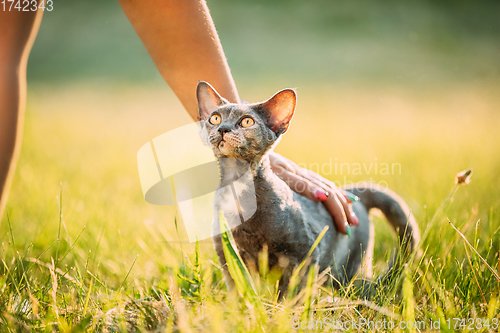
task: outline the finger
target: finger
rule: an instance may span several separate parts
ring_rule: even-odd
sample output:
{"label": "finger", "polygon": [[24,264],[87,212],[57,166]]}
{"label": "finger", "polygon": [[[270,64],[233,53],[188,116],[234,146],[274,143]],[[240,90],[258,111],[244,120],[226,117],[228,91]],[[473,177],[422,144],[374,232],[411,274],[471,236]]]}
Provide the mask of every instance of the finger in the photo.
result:
{"label": "finger", "polygon": [[277,173],[281,173],[285,170],[287,170],[294,173],[295,169],[289,162],[291,162],[291,161],[278,154],[274,152],[272,152],[269,156],[270,165],[273,172],[279,174]]}
{"label": "finger", "polygon": [[343,234],[347,234],[347,220],[344,208],[337,195],[330,195],[324,204],[330,214],[334,218],[334,222],[336,226],[338,231]]}
{"label": "finger", "polygon": [[347,223],[357,225],[356,217],[354,216],[352,211],[342,193],[336,187],[330,196],[322,196],[321,193],[322,189],[318,188],[315,183],[311,182],[307,179],[287,170],[285,170],[279,177],[288,184],[292,190],[314,201],[322,201],[330,214],[334,219],[338,231],[343,234],[347,234]]}
{"label": "finger", "polygon": [[279,177],[287,183],[292,190],[314,201],[323,201],[327,210],[334,219],[338,231],[343,234],[347,234],[347,221],[346,212],[348,212],[342,204],[337,193],[328,196],[322,197],[318,193],[318,189],[315,184],[300,176],[292,172],[286,171],[279,176]]}
{"label": "finger", "polygon": [[311,181],[326,190],[331,191],[336,190],[338,187],[333,182],[310,170],[302,168],[301,167],[298,173],[298,174],[305,178],[309,179]]}
{"label": "finger", "polygon": [[333,184],[329,184],[324,178],[313,172],[309,170],[305,169],[299,167],[299,170],[296,170],[296,174],[312,183],[317,187],[318,187],[328,193],[333,192],[336,188],[337,187]]}
{"label": "finger", "polygon": [[349,224],[357,226],[358,222],[357,218],[354,214],[349,204],[355,201],[358,201],[359,199],[356,195],[338,188],[334,183],[324,178],[316,173],[306,169],[302,169],[306,172],[303,173],[308,177],[302,176],[326,191],[330,194],[336,193],[339,197],[339,200],[343,206],[348,220]]}
{"label": "finger", "polygon": [[351,207],[348,203],[359,200],[358,197],[348,192],[339,189],[330,181],[324,178],[318,174],[312,171],[305,169],[301,169],[304,178],[306,178],[313,183],[325,190],[329,192],[329,194],[334,194],[338,196],[338,199],[344,210],[345,216],[348,223],[350,225],[358,226],[359,222]]}
{"label": "finger", "polygon": [[281,164],[276,164],[272,163],[271,165],[271,169],[279,178],[283,178],[280,176],[287,172],[287,170],[285,166]]}
{"label": "finger", "polygon": [[312,178],[319,182],[325,183],[329,182],[329,181],[317,173],[308,169],[302,168],[299,167],[300,171],[298,173],[308,178]]}
{"label": "finger", "polygon": [[271,152],[269,155],[270,162],[272,170],[276,173],[280,172],[280,174],[284,170],[294,173],[311,182],[325,191],[329,192],[333,189],[337,188],[334,183],[324,178],[318,174],[310,170],[303,168],[299,166],[294,162],[290,160],[275,152]]}
{"label": "finger", "polygon": [[361,200],[359,198],[359,197],[352,193],[343,189],[341,189],[342,192],[344,196],[347,200],[348,203],[352,203],[353,202]]}
{"label": "finger", "polygon": [[290,171],[298,171],[296,170],[301,168],[295,163],[289,159],[276,152],[273,151],[269,153],[269,159],[272,165],[273,164],[280,164]]}
{"label": "finger", "polygon": [[302,169],[304,174],[308,175],[307,179],[319,186],[326,191],[327,191],[331,194],[336,192],[339,197],[339,200],[344,207],[347,218],[349,224],[352,225],[358,226],[359,222],[350,205],[352,202],[359,201],[359,197],[347,191],[338,188],[334,183],[314,172],[306,169]]}
{"label": "finger", "polygon": [[358,226],[359,224],[358,218],[356,216],[352,209],[352,207],[347,201],[342,191],[336,191],[338,198],[344,209],[345,215],[346,213],[347,222],[351,225]]}
{"label": "finger", "polygon": [[296,173],[286,170],[277,176],[284,181],[293,191],[306,197],[316,202],[320,201],[324,201],[328,199],[329,193],[321,188],[319,188],[308,180],[296,174]]}

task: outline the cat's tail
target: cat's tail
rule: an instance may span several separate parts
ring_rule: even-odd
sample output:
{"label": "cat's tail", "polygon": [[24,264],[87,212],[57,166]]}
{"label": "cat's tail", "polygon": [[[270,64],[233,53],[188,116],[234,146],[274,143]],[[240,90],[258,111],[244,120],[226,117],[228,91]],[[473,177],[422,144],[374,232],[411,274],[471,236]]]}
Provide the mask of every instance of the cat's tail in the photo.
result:
{"label": "cat's tail", "polygon": [[372,183],[359,183],[342,189],[352,193],[359,197],[361,202],[368,211],[373,208],[377,208],[383,213],[398,235],[399,249],[393,256],[389,264],[389,268],[386,274],[382,279],[392,278],[413,251],[417,251],[417,245],[420,239],[420,234],[418,226],[413,215],[407,205],[398,195],[386,188]]}

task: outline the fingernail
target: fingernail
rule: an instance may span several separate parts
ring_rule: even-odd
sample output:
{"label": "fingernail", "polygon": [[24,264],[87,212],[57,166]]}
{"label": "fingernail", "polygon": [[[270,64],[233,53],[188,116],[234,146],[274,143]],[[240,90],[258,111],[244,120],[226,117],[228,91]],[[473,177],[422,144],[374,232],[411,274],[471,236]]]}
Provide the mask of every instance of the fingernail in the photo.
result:
{"label": "fingernail", "polygon": [[328,195],[323,191],[319,189],[315,189],[314,192],[315,197],[321,201],[325,201],[327,199]]}
{"label": "fingernail", "polygon": [[361,200],[359,198],[359,197],[347,191],[344,191],[346,198],[347,196],[349,200],[353,202]]}
{"label": "fingernail", "polygon": [[347,223],[346,226],[346,233],[349,239],[351,236],[351,232],[350,227]]}
{"label": "fingernail", "polygon": [[353,218],[353,223],[355,226],[359,226],[359,221],[357,217],[354,212],[351,214],[352,220]]}

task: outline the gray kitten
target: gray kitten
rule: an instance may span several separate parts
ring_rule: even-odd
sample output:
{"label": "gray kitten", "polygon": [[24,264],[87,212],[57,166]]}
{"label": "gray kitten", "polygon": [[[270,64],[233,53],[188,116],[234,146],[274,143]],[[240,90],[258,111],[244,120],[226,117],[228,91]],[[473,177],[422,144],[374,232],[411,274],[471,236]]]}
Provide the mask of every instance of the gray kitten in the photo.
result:
{"label": "gray kitten", "polygon": [[[349,283],[359,271],[362,279],[370,278],[372,273],[373,241],[373,227],[367,212],[372,208],[380,209],[398,234],[401,247],[407,255],[414,249],[419,239],[418,227],[406,204],[394,192],[369,184],[358,184],[346,189],[359,197],[360,201],[352,203],[352,208],[359,220],[359,226],[352,229],[350,238],[338,232],[332,217],[321,202],[315,202],[291,190],[287,184],[275,175],[271,169],[267,154],[287,130],[295,110],[296,94],[292,89],[281,90],[265,102],[252,104],[233,104],[221,97],[211,85],[205,82],[199,82],[197,89],[202,136],[218,158],[222,186],[231,182],[245,173],[245,168],[250,168],[255,189],[256,209],[254,214],[231,230],[240,254],[247,266],[258,268],[258,256],[264,246],[268,247],[269,267],[281,267],[283,274],[280,283],[281,293],[286,290],[292,270],[302,261],[324,227],[329,226],[328,230],[312,254],[311,263],[318,265],[320,272],[331,267],[337,286]],[[215,232],[219,236],[214,236],[215,249],[224,268],[224,273],[228,287],[232,286],[233,282],[225,266],[226,262],[219,233]],[[226,201],[223,194],[216,194],[214,205],[215,213],[224,208]],[[217,212],[213,226],[217,230],[219,224]]]}

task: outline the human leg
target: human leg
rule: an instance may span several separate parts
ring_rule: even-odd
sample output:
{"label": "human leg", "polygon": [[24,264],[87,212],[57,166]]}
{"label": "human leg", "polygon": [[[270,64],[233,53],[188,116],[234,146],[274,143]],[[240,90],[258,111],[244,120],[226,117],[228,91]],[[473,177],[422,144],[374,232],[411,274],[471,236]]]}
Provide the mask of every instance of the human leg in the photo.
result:
{"label": "human leg", "polygon": [[26,98],[26,73],[28,57],[40,24],[43,12],[41,10],[34,12],[10,11],[0,11],[0,219],[6,204],[9,189],[21,145],[23,120]]}

